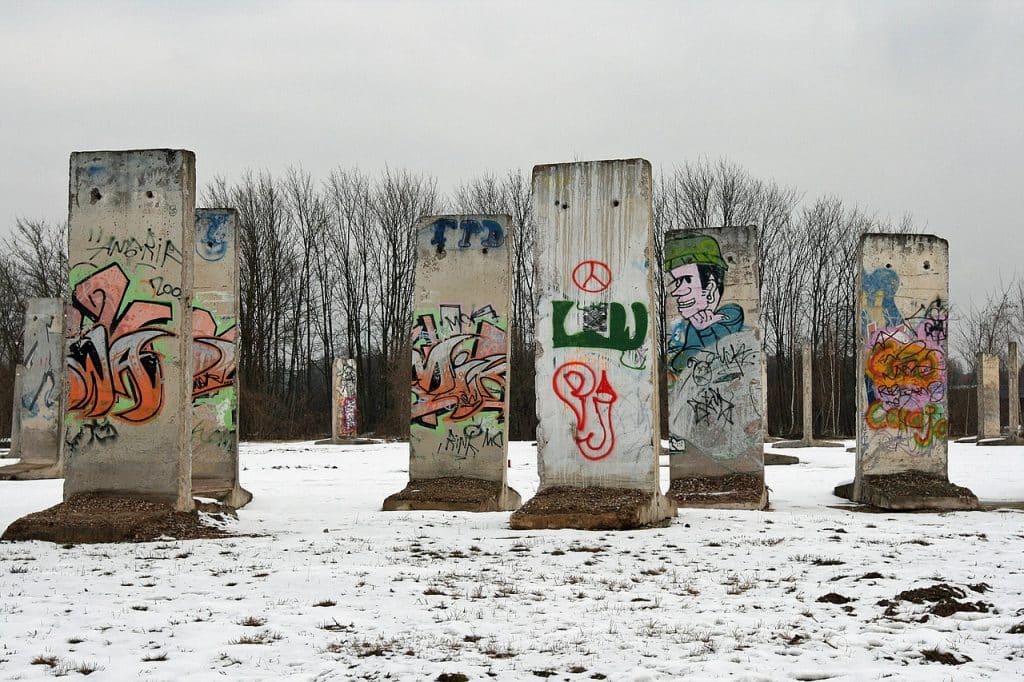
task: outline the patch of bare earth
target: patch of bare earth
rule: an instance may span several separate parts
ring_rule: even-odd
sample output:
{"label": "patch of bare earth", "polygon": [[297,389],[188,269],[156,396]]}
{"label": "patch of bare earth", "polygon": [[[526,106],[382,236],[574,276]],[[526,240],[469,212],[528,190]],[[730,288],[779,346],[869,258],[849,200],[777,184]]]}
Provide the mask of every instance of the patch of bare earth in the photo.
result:
{"label": "patch of bare earth", "polygon": [[[62,543],[142,542],[155,540],[162,537],[170,537],[181,540],[225,537],[231,535],[221,529],[204,523],[198,509],[190,512],[177,511],[168,505],[137,497],[88,494],[77,496],[45,510],[22,517],[10,525],[0,540],[39,540]],[[234,515],[228,509],[217,505],[203,504],[202,509],[214,515],[220,514]]]}
{"label": "patch of bare earth", "polygon": [[736,473],[722,476],[676,479],[671,482],[667,495],[684,504],[759,504],[764,492],[764,481],[760,475],[749,473]]}
{"label": "patch of bare earth", "polygon": [[909,471],[893,474],[865,476],[865,482],[889,498],[924,497],[938,498],[942,497],[963,498],[973,498],[974,494],[967,488],[954,484],[944,478],[916,471]]}

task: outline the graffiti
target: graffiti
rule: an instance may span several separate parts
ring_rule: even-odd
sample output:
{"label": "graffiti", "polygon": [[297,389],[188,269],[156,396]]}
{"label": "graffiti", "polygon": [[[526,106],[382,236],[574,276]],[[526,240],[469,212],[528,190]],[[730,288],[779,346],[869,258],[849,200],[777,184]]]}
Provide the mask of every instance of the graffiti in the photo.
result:
{"label": "graffiti", "polygon": [[504,433],[500,430],[492,430],[482,425],[473,423],[463,427],[463,432],[460,436],[453,430],[449,430],[444,441],[440,442],[437,447],[437,453],[449,454],[458,459],[464,459],[478,455],[483,447],[504,447]]}
{"label": "graffiti", "polygon": [[217,324],[211,312],[199,307],[193,307],[192,312],[193,338],[192,346],[193,360],[193,382],[192,395],[193,399],[212,394],[222,389],[233,385],[236,371],[235,358],[235,351],[237,339],[237,328],[233,323],[221,333],[217,334]]}
{"label": "graffiti", "polygon": [[[647,309],[641,302],[635,302],[630,305],[635,322],[635,329],[632,333],[627,323],[625,307],[620,303],[598,304],[577,307],[572,301],[554,300],[552,304],[553,310],[553,347],[578,347],[612,349],[622,351],[630,351],[642,347],[646,339],[648,323]],[[583,330],[570,334],[566,332],[566,319],[574,308],[581,310],[583,319]],[[599,305],[606,315],[596,315],[594,311]],[[601,320],[605,319],[605,330],[596,326]]]}
{"label": "graffiti", "polygon": [[49,409],[54,408],[58,403],[59,386],[52,370],[45,370],[40,382],[34,390],[30,388],[27,392],[23,391],[21,397],[21,405],[27,411],[29,416],[34,417],[38,415],[40,406],[40,398],[42,398],[42,405]]}
{"label": "graffiti", "polygon": [[556,396],[570,408],[575,418],[575,441],[582,456],[591,461],[601,460],[610,455],[615,446],[615,437],[612,410],[618,396],[608,380],[606,371],[602,369],[599,381],[592,367],[580,362],[567,362],[556,369],[551,383]]}
{"label": "graffiti", "polygon": [[138,264],[150,267],[165,267],[169,260],[182,265],[184,255],[171,239],[157,240],[151,230],[147,230],[147,237],[141,242],[134,237],[121,238],[105,235],[101,227],[91,231],[87,241],[90,245],[84,250],[91,254],[88,259],[94,262],[99,255],[105,260],[114,258],[134,261]]}
{"label": "graffiti", "polygon": [[171,304],[145,301],[125,301],[129,281],[119,264],[114,263],[95,272],[74,286],[69,317],[69,338],[67,361],[68,409],[86,420],[112,415],[124,421],[142,423],[159,414],[164,399],[162,357],[153,347],[155,340],[174,335],[162,326],[172,319]]}
{"label": "graffiti", "polygon": [[576,287],[585,292],[592,293],[598,293],[604,291],[610,286],[612,279],[611,269],[604,263],[596,260],[586,260],[579,263],[572,272],[572,280]]}
{"label": "graffiti", "polygon": [[223,213],[203,212],[201,221],[197,221],[195,244],[195,252],[204,260],[212,262],[220,261],[228,251],[229,213]]}
{"label": "graffiti", "polygon": [[152,288],[155,295],[160,296],[162,295],[175,297],[176,298],[182,296],[182,291],[180,287],[171,284],[165,281],[163,277],[150,278],[149,283]]}
{"label": "graffiti", "polygon": [[723,396],[718,388],[708,387],[702,389],[695,398],[690,399],[686,402],[693,410],[695,424],[703,424],[709,426],[715,423],[733,425],[733,415],[735,404]]}
{"label": "graffiti", "polygon": [[486,412],[493,413],[500,422],[504,420],[506,380],[506,332],[498,325],[493,307],[484,305],[466,316],[458,305],[439,307],[444,311],[440,328],[434,314],[422,314],[417,317],[413,330],[412,377],[412,423],[436,429],[443,418],[447,421],[462,421]]}
{"label": "graffiti", "polygon": [[666,256],[665,269],[671,278],[670,291],[676,302],[677,310],[682,319],[673,326],[668,342],[667,351],[668,363],[671,371],[679,373],[686,368],[691,358],[702,349],[713,346],[722,339],[744,329],[744,315],[742,307],[733,303],[721,304],[725,288],[725,276],[728,266],[722,256],[718,242],[711,236],[696,234],[683,234],[670,239],[665,246]]}
{"label": "graffiti", "polygon": [[93,419],[85,421],[78,425],[77,431],[72,434],[72,428],[68,426],[65,436],[65,443],[68,454],[73,455],[79,452],[86,446],[95,443],[101,444],[117,439],[119,433],[109,419],[105,418],[101,420]]}
{"label": "graffiti", "polygon": [[[862,320],[867,338],[864,360],[864,376],[868,404],[864,416],[866,426],[873,432],[887,432],[878,441],[884,449],[901,449],[914,454],[927,453],[933,445],[946,438],[949,430],[945,404],[947,381],[944,344],[947,336],[947,312],[941,300],[937,299],[906,317],[900,316],[895,304],[895,293],[899,286],[899,276],[889,268],[879,268],[862,276],[864,284]],[[872,311],[884,321],[884,327],[870,321]]]}
{"label": "graffiti", "polygon": [[746,377],[746,370],[758,365],[757,351],[743,343],[721,343],[712,348],[700,350],[689,359],[688,365],[682,373],[670,372],[670,378],[683,377],[682,385],[684,386],[692,382],[698,386],[726,383]]}
{"label": "graffiti", "polygon": [[442,253],[447,243],[446,231],[450,230],[461,231],[462,235],[457,244],[460,249],[470,248],[471,244],[471,236],[486,233],[480,240],[480,246],[485,249],[503,246],[505,237],[503,227],[499,222],[487,219],[480,220],[467,218],[462,219],[446,218],[441,218],[434,221],[432,225],[434,234],[430,244],[436,246]]}

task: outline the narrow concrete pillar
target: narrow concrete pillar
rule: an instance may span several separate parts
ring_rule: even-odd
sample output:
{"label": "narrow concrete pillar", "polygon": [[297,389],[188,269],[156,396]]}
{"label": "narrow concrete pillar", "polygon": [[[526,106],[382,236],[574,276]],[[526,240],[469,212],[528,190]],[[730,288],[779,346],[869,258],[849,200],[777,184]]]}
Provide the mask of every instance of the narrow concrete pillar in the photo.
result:
{"label": "narrow concrete pillar", "polygon": [[237,212],[233,209],[201,209],[195,211],[194,292],[192,304],[193,359],[192,402],[192,494],[217,499],[234,508],[240,508],[252,500],[252,494],[239,485],[239,401],[237,367],[239,288],[239,268]]}
{"label": "narrow concrete pillar", "polygon": [[987,353],[978,353],[976,357],[977,375],[976,374],[978,421],[977,442],[981,445],[983,440],[998,439],[1001,435],[1001,424],[999,398],[1000,380],[1000,363],[998,355]]}
{"label": "narrow concrete pillar", "polygon": [[17,480],[59,478],[64,475],[60,455],[60,419],[63,388],[63,307],[59,298],[30,298],[27,303],[24,325],[23,359],[18,376],[14,402],[16,434],[12,428],[12,457],[20,457],[20,462],[0,469],[0,479]]}
{"label": "narrow concrete pillar", "polygon": [[814,441],[813,430],[813,350],[811,344],[806,343],[801,345],[802,393],[802,420],[803,440],[809,444]]}
{"label": "narrow concrete pillar", "polygon": [[347,358],[336,358],[332,365],[332,440],[336,443],[343,443],[355,438],[358,434],[357,385],[357,365],[355,359]]}
{"label": "narrow concrete pillar", "polygon": [[70,165],[69,252],[70,304],[66,321],[67,403],[64,423],[65,501],[84,492],[147,498],[183,510],[192,509],[191,480],[192,304],[195,215],[195,161],[192,152],[176,150],[73,152]]}
{"label": "narrow concrete pillar", "polygon": [[667,523],[676,513],[675,503],[660,493],[658,470],[659,453],[657,379],[659,367],[652,270],[654,266],[650,163],[643,159],[540,165],[533,170],[533,214],[536,222],[535,281],[537,306],[536,351],[537,434],[540,487],[538,494],[511,517],[512,528],[634,528]]}
{"label": "narrow concrete pillar", "polygon": [[424,217],[416,226],[416,273],[413,297],[412,364],[409,486],[384,500],[383,510],[433,509],[455,511],[507,511],[520,506],[520,495],[507,486],[509,367],[508,345],[510,293],[509,217],[499,214]]}
{"label": "narrow concrete pillar", "polygon": [[1020,407],[1019,384],[1019,366],[1018,346],[1017,342],[1013,341],[1008,344],[1007,368],[1008,372],[1008,440],[1014,442],[1020,441]]}
{"label": "narrow concrete pillar", "polygon": [[857,382],[858,433],[853,500],[892,510],[976,508],[978,499],[968,490],[949,483],[947,469],[947,432],[948,245],[945,239],[923,234],[865,234],[858,248],[859,265],[857,278],[858,362],[863,378]]}
{"label": "narrow concrete pillar", "polygon": [[682,506],[765,509],[768,502],[764,479],[763,433],[762,429],[761,338],[757,276],[757,227],[725,227],[698,231],[672,231],[666,234],[663,270],[666,285],[665,322],[670,441],[683,447],[670,452],[671,485],[668,494]]}

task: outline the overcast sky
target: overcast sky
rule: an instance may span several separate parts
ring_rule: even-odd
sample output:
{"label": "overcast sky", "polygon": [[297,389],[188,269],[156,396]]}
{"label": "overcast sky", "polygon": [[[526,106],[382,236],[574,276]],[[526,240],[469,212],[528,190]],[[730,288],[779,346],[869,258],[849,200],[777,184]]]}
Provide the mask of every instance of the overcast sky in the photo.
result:
{"label": "overcast sky", "polygon": [[16,216],[66,219],[68,154],[73,150],[179,147],[196,151],[200,187],[219,174],[235,179],[246,169],[300,165],[320,176],[339,164],[376,172],[385,163],[433,173],[444,191],[476,173],[557,161],[641,156],[664,168],[701,156],[726,157],[759,176],[797,187],[809,198],[831,193],[894,219],[909,211],[923,229],[950,239],[954,302],[980,298],[996,275],[1016,275],[1022,254],[1020,201],[1024,163],[1024,2],[859,2],[364,2],[284,3],[232,2],[3,2],[0,26],[0,144],[6,163],[0,182],[0,233],[6,233]]}

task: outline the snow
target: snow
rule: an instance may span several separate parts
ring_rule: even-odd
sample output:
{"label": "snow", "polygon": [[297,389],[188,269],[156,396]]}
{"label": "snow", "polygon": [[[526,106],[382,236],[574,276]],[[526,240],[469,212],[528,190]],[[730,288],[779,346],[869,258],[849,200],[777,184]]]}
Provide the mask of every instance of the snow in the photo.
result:
{"label": "snow", "polygon": [[[45,679],[95,670],[89,680],[277,680],[435,680],[443,673],[463,673],[470,679],[585,680],[868,680],[1009,679],[1024,675],[1024,635],[1007,631],[1024,620],[1024,512],[1015,509],[947,514],[863,513],[830,494],[834,484],[853,478],[853,456],[840,448],[791,450],[803,463],[766,469],[773,507],[769,512],[681,510],[671,527],[633,532],[510,531],[505,513],[380,512],[381,501],[406,483],[407,445],[340,446],[274,442],[242,444],[242,483],[256,495],[231,528],[242,536],[220,540],[61,547],[46,543],[0,543],[0,679]],[[1024,498],[1024,448],[951,444],[950,478],[988,500],[1009,501]],[[967,589],[965,601],[991,602],[992,611],[921,619],[929,605],[899,602],[890,617],[877,602],[939,581]],[[0,526],[60,501],[61,481],[0,482]],[[537,488],[535,447],[512,443],[510,482],[527,500]],[[926,661],[921,652],[930,648],[972,660],[956,668]],[[831,591],[853,599],[846,606],[816,601]],[[983,595],[966,588],[980,582],[992,587]],[[871,571],[884,577],[860,579]]]}

